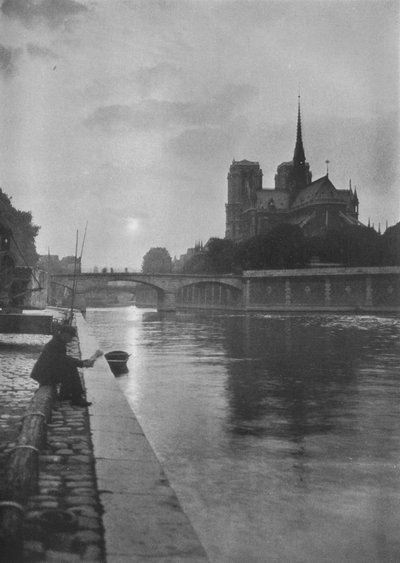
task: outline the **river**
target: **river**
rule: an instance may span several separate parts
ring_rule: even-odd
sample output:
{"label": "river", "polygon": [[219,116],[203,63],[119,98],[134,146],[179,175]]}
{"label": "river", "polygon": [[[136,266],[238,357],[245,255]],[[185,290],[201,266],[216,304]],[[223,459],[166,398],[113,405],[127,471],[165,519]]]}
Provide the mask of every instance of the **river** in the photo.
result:
{"label": "river", "polygon": [[191,312],[163,315],[151,311],[129,307],[110,309],[88,309],[87,318],[103,350],[121,349],[130,353],[129,373],[117,379],[213,563],[323,563],[400,561],[400,375],[400,319],[389,316],[232,314]]}

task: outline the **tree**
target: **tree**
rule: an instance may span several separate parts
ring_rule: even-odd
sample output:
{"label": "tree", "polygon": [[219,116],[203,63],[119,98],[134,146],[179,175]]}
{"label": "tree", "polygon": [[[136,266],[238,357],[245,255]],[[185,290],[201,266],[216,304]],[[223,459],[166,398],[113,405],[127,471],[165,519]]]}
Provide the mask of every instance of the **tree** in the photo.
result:
{"label": "tree", "polygon": [[170,255],[166,248],[157,247],[153,247],[143,256],[142,271],[144,273],[170,273],[172,270],[172,260]]}
{"label": "tree", "polygon": [[203,251],[200,252],[197,252],[188,258],[183,267],[183,273],[199,274],[207,272],[206,253]]}
{"label": "tree", "polygon": [[32,215],[30,212],[20,211],[13,207],[10,197],[0,189],[0,223],[11,230],[12,234],[12,240],[11,249],[16,261],[16,265],[22,267],[35,267],[38,261],[39,257],[36,250],[35,241],[39,228],[32,223]]}
{"label": "tree", "polygon": [[382,247],[381,236],[372,228],[360,226],[350,226],[342,228],[340,231],[334,230],[330,230],[322,237],[318,240],[315,239],[312,241],[314,253],[318,255],[323,262],[334,262],[342,264],[346,266],[379,266],[382,262]]}
{"label": "tree", "polygon": [[400,266],[400,222],[395,225],[388,228],[382,236],[382,244],[383,264],[390,266]]}
{"label": "tree", "polygon": [[300,227],[288,224],[280,224],[268,234],[269,262],[271,268],[295,268],[304,266],[307,258],[306,245],[306,240],[303,232]]}
{"label": "tree", "polygon": [[204,247],[205,253],[205,268],[208,273],[229,273],[233,271],[235,266],[234,262],[235,254],[235,245],[232,240],[227,239],[211,238]]}
{"label": "tree", "polygon": [[243,270],[254,269],[265,269],[292,268],[301,267],[305,265],[307,258],[307,253],[306,240],[302,231],[299,227],[287,224],[281,224],[266,234],[257,236],[237,244],[235,263],[239,264]]}

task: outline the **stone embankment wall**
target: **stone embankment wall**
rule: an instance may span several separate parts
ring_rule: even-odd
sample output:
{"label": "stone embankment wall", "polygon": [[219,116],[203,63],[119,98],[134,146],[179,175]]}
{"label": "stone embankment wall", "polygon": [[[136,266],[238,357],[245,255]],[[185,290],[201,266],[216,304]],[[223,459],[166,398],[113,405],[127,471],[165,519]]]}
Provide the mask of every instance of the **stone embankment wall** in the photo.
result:
{"label": "stone embankment wall", "polygon": [[292,270],[271,272],[245,272],[246,286],[244,297],[245,308],[249,310],[294,310],[361,311],[370,311],[383,312],[400,310],[400,268],[339,268],[300,270]]}
{"label": "stone embankment wall", "polygon": [[338,268],[290,270],[248,271],[243,274],[243,292],[215,283],[204,283],[185,287],[177,293],[177,307],[191,308],[280,311],[310,311],[395,312],[400,310],[400,268]]}

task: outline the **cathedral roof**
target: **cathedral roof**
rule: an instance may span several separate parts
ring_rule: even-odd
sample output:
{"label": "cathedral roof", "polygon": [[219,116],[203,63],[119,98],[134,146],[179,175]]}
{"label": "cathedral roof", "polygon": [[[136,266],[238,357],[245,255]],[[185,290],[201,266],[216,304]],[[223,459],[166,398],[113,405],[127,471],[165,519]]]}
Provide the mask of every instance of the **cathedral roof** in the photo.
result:
{"label": "cathedral roof", "polygon": [[349,190],[337,190],[327,175],[316,180],[300,191],[293,203],[292,208],[326,200],[336,200],[340,203],[347,203],[351,195]]}
{"label": "cathedral roof", "polygon": [[274,189],[264,189],[257,192],[257,206],[267,209],[271,201],[277,210],[283,209],[287,209],[289,205],[290,194],[287,192]]}
{"label": "cathedral roof", "polygon": [[296,225],[297,225],[302,228],[304,228],[306,224],[316,217],[316,212],[314,211],[312,212],[306,212],[303,214],[292,217],[287,221],[291,224]]}
{"label": "cathedral roof", "polygon": [[358,225],[362,225],[363,224],[352,216],[342,212],[343,211],[339,211],[339,216],[344,219],[347,223],[354,226]]}

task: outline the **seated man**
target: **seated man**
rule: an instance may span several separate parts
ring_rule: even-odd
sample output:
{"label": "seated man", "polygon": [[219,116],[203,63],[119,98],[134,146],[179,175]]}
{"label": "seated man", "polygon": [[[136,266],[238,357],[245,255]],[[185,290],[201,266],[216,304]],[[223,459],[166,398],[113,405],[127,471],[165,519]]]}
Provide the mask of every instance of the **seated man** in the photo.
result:
{"label": "seated man", "polygon": [[77,367],[92,367],[94,364],[94,360],[79,360],[68,355],[66,346],[77,334],[75,327],[68,325],[62,325],[54,336],[44,347],[31,372],[31,377],[41,385],[56,385],[60,383],[59,400],[71,400],[71,404],[82,407],[92,404],[84,399],[84,391]]}

